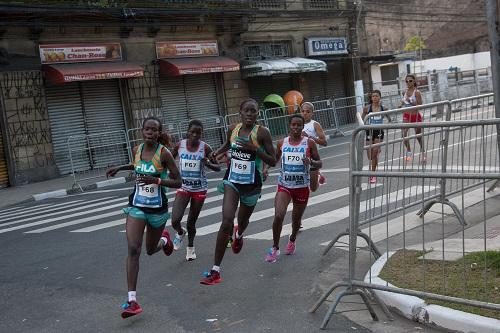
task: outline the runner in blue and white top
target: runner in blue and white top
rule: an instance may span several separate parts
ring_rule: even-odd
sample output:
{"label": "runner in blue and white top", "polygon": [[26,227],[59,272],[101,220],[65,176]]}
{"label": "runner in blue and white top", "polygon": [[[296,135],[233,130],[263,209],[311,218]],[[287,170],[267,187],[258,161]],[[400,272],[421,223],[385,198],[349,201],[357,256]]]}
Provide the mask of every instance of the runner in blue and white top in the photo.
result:
{"label": "runner in blue and white top", "polygon": [[[378,157],[381,151],[380,146],[377,144],[383,142],[385,132],[382,130],[366,130],[366,143],[370,146],[367,150],[367,156],[371,163],[371,171],[376,171],[378,164]],[[370,94],[370,104],[364,107],[362,115],[363,121],[368,114],[374,113],[374,115],[368,118],[368,124],[373,125],[379,125],[384,123],[384,116],[376,114],[379,112],[384,111],[384,108],[381,103],[381,92],[378,90],[373,90]],[[374,184],[378,181],[375,176],[370,176],[370,183]],[[392,120],[387,116],[386,116],[389,121]],[[372,145],[377,145],[373,148]]]}
{"label": "runner in blue and white top", "polygon": [[[198,120],[191,120],[188,126],[187,135],[187,139],[182,140],[174,147],[173,152],[174,158],[179,157],[179,166],[182,182],[182,187],[177,192],[172,211],[172,226],[177,232],[173,242],[174,250],[180,249],[183,239],[187,232],[188,238],[188,245],[186,251],[186,260],[189,261],[196,259],[194,244],[194,239],[196,232],[196,222],[205,201],[207,192],[208,185],[205,170],[205,166],[214,171],[220,171],[220,167],[209,159],[212,154],[212,149],[208,144],[201,140],[203,132],[203,124]],[[187,223],[187,230],[181,227],[181,221],[188,204],[190,204],[190,208]]]}
{"label": "runner in blue and white top", "polygon": [[280,175],[278,181],[278,186],[274,204],[275,210],[273,225],[273,245],[269,250],[265,258],[267,262],[276,262],[280,256],[279,244],[283,222],[290,202],[293,201],[292,226],[292,231],[284,254],[291,255],[295,253],[296,245],[296,238],[301,225],[301,219],[306,208],[310,192],[309,188],[310,184],[310,168],[320,169],[322,165],[316,144],[311,138],[305,137],[301,134],[304,128],[304,118],[299,114],[295,114],[290,117],[289,126],[289,136],[279,141],[277,145],[276,156],[276,160],[281,162]]}
{"label": "runner in blue and white top", "polygon": [[310,157],[309,138],[305,137],[301,137],[299,144],[290,144],[290,136],[283,139],[281,146],[281,167],[280,174],[278,178],[278,185],[284,187],[291,189],[308,187],[310,182],[310,174],[309,167],[304,164],[303,160]]}

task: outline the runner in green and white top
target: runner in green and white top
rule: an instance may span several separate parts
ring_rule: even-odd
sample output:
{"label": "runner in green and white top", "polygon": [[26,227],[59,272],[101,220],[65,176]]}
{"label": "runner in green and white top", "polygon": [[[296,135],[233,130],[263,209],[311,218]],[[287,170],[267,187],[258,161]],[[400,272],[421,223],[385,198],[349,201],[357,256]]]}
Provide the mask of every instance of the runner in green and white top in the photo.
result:
{"label": "runner in green and white top", "polygon": [[126,318],[141,313],[142,309],[137,302],[136,295],[136,290],[139,267],[139,260],[145,228],[147,228],[146,243],[147,254],[151,255],[162,249],[168,257],[172,252],[173,245],[168,232],[164,227],[169,217],[166,193],[166,187],[179,188],[181,184],[181,178],[173,157],[168,150],[159,141],[162,131],[162,126],[160,120],[154,117],[150,117],[144,120],[142,129],[143,143],[133,149],[134,160],[133,164],[119,166],[107,169],[107,176],[112,177],[122,170],[134,170],[137,176],[134,190],[129,199],[129,206],[123,210],[127,216],[126,221],[126,233],[128,245],[127,267],[128,301],[123,305],[122,318]]}
{"label": "runner in green and white top", "polygon": [[229,150],[230,154],[229,166],[223,181],[223,186],[222,190],[224,194],[222,211],[223,215],[223,220],[218,233],[214,259],[214,265],[211,270],[200,283],[208,285],[212,285],[221,282],[220,273],[220,267],[233,226],[235,216],[239,202],[238,219],[238,225],[234,227],[232,249],[234,253],[239,253],[243,245],[242,235],[248,225],[250,217],[261,193],[263,178],[263,162],[273,167],[276,163],[275,152],[269,130],[257,124],[258,110],[258,103],[252,99],[247,99],[241,103],[240,108],[241,123],[231,126],[228,131],[226,142],[212,156],[221,161]]}

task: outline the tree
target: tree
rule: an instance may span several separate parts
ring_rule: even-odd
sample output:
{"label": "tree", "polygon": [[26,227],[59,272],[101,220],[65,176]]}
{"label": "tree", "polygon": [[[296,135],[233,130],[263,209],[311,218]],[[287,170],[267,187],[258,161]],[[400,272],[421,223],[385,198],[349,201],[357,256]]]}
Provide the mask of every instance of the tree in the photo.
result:
{"label": "tree", "polygon": [[420,51],[426,48],[426,46],[422,37],[417,35],[416,35],[409,38],[404,48],[405,51]]}

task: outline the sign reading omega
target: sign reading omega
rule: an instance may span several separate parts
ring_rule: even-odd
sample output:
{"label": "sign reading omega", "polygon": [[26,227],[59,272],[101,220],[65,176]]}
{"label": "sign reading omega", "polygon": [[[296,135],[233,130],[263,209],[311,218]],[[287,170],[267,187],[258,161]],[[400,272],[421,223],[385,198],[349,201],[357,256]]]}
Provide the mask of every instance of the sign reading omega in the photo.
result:
{"label": "sign reading omega", "polygon": [[346,38],[342,37],[319,37],[317,38],[309,38],[305,39],[306,53],[307,56],[336,55],[343,54],[348,54],[347,47],[347,43]]}

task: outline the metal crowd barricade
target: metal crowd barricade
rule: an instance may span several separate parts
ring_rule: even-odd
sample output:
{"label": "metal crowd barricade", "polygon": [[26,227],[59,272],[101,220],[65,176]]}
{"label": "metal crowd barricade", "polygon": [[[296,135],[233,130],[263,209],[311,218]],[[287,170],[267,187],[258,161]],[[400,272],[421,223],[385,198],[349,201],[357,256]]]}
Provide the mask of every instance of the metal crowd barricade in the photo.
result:
{"label": "metal crowd barricade", "polygon": [[341,98],[337,98],[333,100],[333,107],[335,111],[338,122],[337,124],[338,128],[352,127],[356,125],[356,114],[365,104],[363,98],[360,96],[351,96],[349,97]]}
{"label": "metal crowd barricade", "polygon": [[92,179],[104,176],[107,168],[113,165],[127,164],[131,159],[131,154],[128,148],[129,144],[126,131],[110,131],[87,135],[80,135],[70,136],[67,141],[68,151],[70,160],[72,177],[74,182],[72,187],[79,187],[82,191],[81,182]]}
{"label": "metal crowd barricade", "polygon": [[341,128],[340,122],[335,107],[335,101],[328,99],[327,100],[315,101],[311,103],[314,105],[314,119],[319,122],[322,126],[325,133],[333,136],[337,134],[343,136],[345,135]]}
{"label": "metal crowd barricade", "polygon": [[[334,102],[331,100],[323,100],[311,102],[314,107],[314,114],[313,119],[319,122],[322,126],[325,133],[334,135],[338,133],[344,135],[339,125],[339,122],[336,111],[334,107]],[[270,108],[263,111],[265,121],[271,133],[273,140],[278,140],[288,135],[289,127],[289,118],[290,116],[286,110],[294,106],[287,106],[284,108],[279,107],[275,108]],[[295,112],[299,112],[298,108]]]}
{"label": "metal crowd barricade", "polygon": [[[478,299],[475,293],[466,283],[474,266],[482,271],[480,284],[485,291],[493,287],[494,281],[489,268],[486,256],[490,246],[487,240],[490,236],[488,225],[493,224],[496,231],[500,226],[496,219],[488,217],[486,207],[486,186],[488,182],[500,179],[500,170],[496,131],[500,124],[500,119],[450,120],[452,107],[456,101],[447,102],[448,108],[442,121],[359,126],[352,134],[350,174],[350,214],[348,234],[349,260],[349,275],[346,281],[334,283],[309,311],[314,313],[335,289],[344,288],[335,298],[323,320],[321,328],[325,329],[342,298],[347,295],[360,295],[373,319],[377,321],[377,316],[367,296],[371,295],[390,319],[390,313],[380,297],[379,291],[383,291],[499,311],[500,304],[491,303],[487,296]],[[358,241],[359,236],[365,239],[371,262],[382,255],[386,260],[396,249],[402,259],[402,265],[397,287],[382,280],[370,270],[364,278],[357,273]],[[416,166],[413,161],[405,161],[400,154],[403,139],[396,137],[403,129],[421,129],[426,142],[426,150],[431,163]],[[450,260],[463,257],[471,252],[477,252],[479,261],[471,265],[464,258],[458,265],[463,278],[457,280],[462,293],[460,297],[448,295],[448,275],[446,271]],[[362,167],[365,152],[379,146],[384,153],[378,168],[375,172]],[[481,204],[482,218],[476,218],[466,228],[464,217],[466,202]],[[432,212],[432,216],[422,215],[420,219],[413,213],[429,204],[430,200],[437,197],[442,204],[439,212]],[[388,138],[380,144],[365,143],[365,131],[384,130]],[[376,184],[369,183],[365,192],[361,188],[361,183],[371,177],[379,177]],[[409,269],[415,276],[414,287],[406,287]],[[460,102],[473,104],[487,97],[477,96]],[[443,272],[429,284],[428,275]],[[447,208],[441,199],[443,195],[452,205]],[[437,180],[441,189],[436,194]],[[407,138],[415,142],[416,135]],[[413,262],[406,258],[416,258]],[[358,114],[358,121],[363,122]]]}

